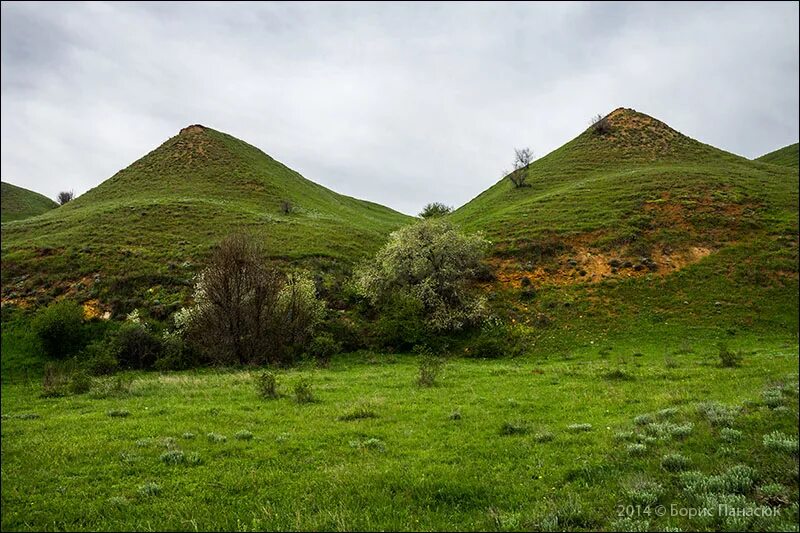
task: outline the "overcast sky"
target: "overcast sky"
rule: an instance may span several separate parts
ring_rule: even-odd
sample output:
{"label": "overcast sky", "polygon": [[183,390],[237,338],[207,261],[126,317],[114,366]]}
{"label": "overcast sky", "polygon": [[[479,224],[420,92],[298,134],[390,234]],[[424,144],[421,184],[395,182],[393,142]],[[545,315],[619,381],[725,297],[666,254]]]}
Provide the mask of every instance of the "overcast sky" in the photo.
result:
{"label": "overcast sky", "polygon": [[498,180],[502,169],[510,167],[515,147],[530,146],[538,158],[580,134],[592,116],[624,105],[654,116],[693,138],[750,158],[798,141],[798,2],[680,4],[599,3],[515,4],[490,3],[218,4],[48,4],[2,2],[2,179],[53,197],[66,188],[82,194],[159,145],[188,124],[201,123],[249,142],[312,180],[345,194],[374,201],[413,215],[430,200],[460,206]]}

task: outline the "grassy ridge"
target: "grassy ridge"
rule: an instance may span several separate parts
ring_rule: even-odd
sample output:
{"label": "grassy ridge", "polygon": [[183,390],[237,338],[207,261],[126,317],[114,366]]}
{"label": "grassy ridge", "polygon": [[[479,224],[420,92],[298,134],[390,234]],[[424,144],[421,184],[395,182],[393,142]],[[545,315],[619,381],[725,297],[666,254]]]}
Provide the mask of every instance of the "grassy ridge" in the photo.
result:
{"label": "grassy ridge", "polygon": [[38,215],[58,207],[57,203],[41,194],[4,182],[0,182],[0,196],[1,200],[0,209],[0,221],[4,223],[17,220],[20,220]]}
{"label": "grassy ridge", "polygon": [[[68,290],[84,276],[84,285],[95,285],[94,275],[99,276],[101,284],[145,288],[155,285],[179,287],[187,281],[213,245],[233,231],[248,231],[262,237],[270,257],[296,261],[318,258],[348,263],[375,251],[389,233],[412,218],[376,204],[340,195],[310,181],[250,145],[221,132],[193,125],[95,188],[56,211],[36,219],[2,226],[3,287],[5,297],[21,297],[48,286],[57,294]],[[283,212],[283,202],[291,204],[291,213]]]}
{"label": "grassy ridge", "polygon": [[759,157],[756,161],[789,167],[797,169],[800,164],[800,157],[799,144],[797,143],[792,144]]}

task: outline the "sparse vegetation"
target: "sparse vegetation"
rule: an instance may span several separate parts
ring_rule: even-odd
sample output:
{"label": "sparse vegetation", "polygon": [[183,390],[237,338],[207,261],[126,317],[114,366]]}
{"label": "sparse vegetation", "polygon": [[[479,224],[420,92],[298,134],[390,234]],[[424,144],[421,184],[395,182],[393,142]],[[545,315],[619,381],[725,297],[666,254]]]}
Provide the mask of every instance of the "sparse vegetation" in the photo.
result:
{"label": "sparse vegetation", "polygon": [[514,171],[508,176],[515,188],[521,188],[530,186],[527,182],[529,167],[533,160],[533,151],[529,148],[515,149]]}

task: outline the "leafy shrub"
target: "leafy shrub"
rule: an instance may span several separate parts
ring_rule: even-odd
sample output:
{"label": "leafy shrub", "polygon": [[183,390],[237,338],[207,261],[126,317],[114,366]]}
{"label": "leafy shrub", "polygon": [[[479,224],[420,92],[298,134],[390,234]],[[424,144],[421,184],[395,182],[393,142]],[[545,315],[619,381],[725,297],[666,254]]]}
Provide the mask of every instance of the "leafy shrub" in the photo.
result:
{"label": "leafy shrub", "polygon": [[308,350],[308,354],[312,357],[322,366],[328,367],[333,356],[341,352],[342,345],[335,340],[330,334],[321,334],[314,337],[309,346]]}
{"label": "leafy shrub", "polygon": [[656,420],[653,415],[649,413],[639,415],[634,418],[634,423],[637,425],[643,425],[641,426],[647,425],[652,423]]}
{"label": "leafy shrub", "polygon": [[294,390],[295,401],[301,404],[314,402],[315,398],[310,380],[306,377],[302,377],[295,385],[293,390]]}
{"label": "leafy shrub", "polygon": [[465,352],[465,355],[478,358],[498,358],[508,356],[514,357],[521,354],[522,348],[522,336],[518,328],[513,327],[506,324],[496,317],[490,317],[483,322],[480,333],[473,338]]}
{"label": "leafy shrub", "polygon": [[162,343],[160,337],[152,333],[143,323],[129,321],[122,324],[113,336],[110,342],[113,355],[119,362],[121,366],[126,368],[141,369],[151,368],[159,357],[162,347]]}
{"label": "leafy shrub", "polygon": [[161,371],[170,370],[184,370],[198,366],[200,362],[197,352],[177,333],[164,334],[161,338],[161,347],[154,364],[154,368]]}
{"label": "leafy shrub", "polygon": [[238,440],[252,440],[253,438],[253,433],[247,430],[242,430],[235,433],[234,438]]}
{"label": "leafy shrub", "polygon": [[690,462],[688,458],[683,455],[675,453],[663,456],[661,462],[662,469],[672,472],[677,472],[685,470],[689,466]]}
{"label": "leafy shrub", "polygon": [[72,394],[84,394],[90,391],[92,386],[92,379],[85,373],[81,371],[73,373],[69,379],[68,391]]}
{"label": "leafy shrub", "polygon": [[384,312],[386,303],[395,293],[414,300],[421,304],[426,328],[432,332],[458,331],[477,322],[484,314],[485,302],[470,288],[489,243],[481,235],[466,235],[457,230],[455,226],[443,219],[427,219],[393,232],[387,244],[379,250],[375,257],[358,268],[354,280],[355,289],[374,306]]}
{"label": "leafy shrub", "polygon": [[46,355],[53,358],[62,359],[75,354],[81,349],[84,341],[84,319],[83,308],[75,302],[66,300],[55,302],[40,310],[36,313],[31,323],[31,328],[34,334],[41,344],[43,350]]}
{"label": "leafy shrub", "polygon": [[191,466],[195,466],[200,465],[203,463],[201,456],[196,452],[191,452],[186,458],[186,463]]}
{"label": "leafy shrub", "polygon": [[88,373],[95,375],[104,375],[114,373],[119,367],[119,362],[112,352],[112,349],[107,341],[101,340],[94,340],[85,347],[80,356],[81,363]]}
{"label": "leafy shrub", "polygon": [[566,427],[570,432],[587,432],[592,430],[592,424],[586,423],[578,423],[576,424],[572,424]]}
{"label": "leafy shrub", "polygon": [[275,373],[271,371],[263,371],[258,377],[256,383],[256,387],[259,395],[265,399],[275,399],[279,397],[279,394],[277,388],[277,377]]}
{"label": "leafy shrub", "polygon": [[434,387],[443,367],[443,362],[441,358],[431,353],[429,349],[421,347],[416,347],[415,350],[419,355],[419,372],[417,380],[417,385],[424,387]]}
{"label": "leafy shrub", "polygon": [[420,218],[426,218],[439,217],[443,216],[452,212],[453,208],[442,203],[438,202],[435,202],[426,204],[419,214]]}
{"label": "leafy shrub", "polygon": [[425,321],[423,302],[412,296],[396,292],[386,296],[386,300],[380,305],[379,314],[375,327],[379,346],[399,350],[405,350],[427,340],[427,327]]}
{"label": "leafy shrub", "polygon": [[552,432],[548,431],[543,431],[535,434],[533,438],[534,441],[540,443],[549,442],[554,440],[555,436]]}

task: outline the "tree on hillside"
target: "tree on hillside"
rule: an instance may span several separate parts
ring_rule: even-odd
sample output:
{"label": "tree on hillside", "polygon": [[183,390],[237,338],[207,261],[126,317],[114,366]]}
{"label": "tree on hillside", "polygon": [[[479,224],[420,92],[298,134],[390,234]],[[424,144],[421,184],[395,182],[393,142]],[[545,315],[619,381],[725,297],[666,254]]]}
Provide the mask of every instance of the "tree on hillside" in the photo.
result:
{"label": "tree on hillside", "polygon": [[475,279],[489,243],[481,234],[468,235],[461,232],[448,221],[434,218],[423,220],[413,225],[405,227],[391,234],[389,241],[374,257],[358,269],[355,276],[355,286],[357,291],[379,309],[389,307],[386,311],[391,313],[393,302],[403,301],[410,307],[421,309],[424,316],[426,328],[432,332],[455,331],[475,323],[484,315],[485,301],[470,290],[470,282]]}
{"label": "tree on hillside", "polygon": [[63,205],[74,199],[74,192],[70,190],[71,191],[62,191],[58,193],[57,200],[59,205]]}
{"label": "tree on hillside", "polygon": [[241,364],[271,362],[289,362],[296,350],[308,343],[314,327],[323,316],[325,303],[317,299],[313,281],[301,273],[285,275],[275,267],[264,263],[265,253],[257,241],[244,235],[234,235],[225,239],[213,253],[207,267],[199,276],[194,295],[195,305],[180,311],[175,322],[186,335],[213,362],[227,364]]}
{"label": "tree on hillside", "polygon": [[528,167],[533,160],[533,151],[528,147],[521,149],[515,149],[514,171],[508,176],[516,188],[527,187]]}
{"label": "tree on hillside", "polygon": [[610,132],[612,128],[607,116],[599,115],[594,116],[590,122],[591,128],[593,132],[599,135],[603,135]]}
{"label": "tree on hillside", "polygon": [[419,214],[420,218],[427,218],[438,217],[443,216],[452,212],[453,208],[442,203],[438,202],[434,202],[426,205],[423,209]]}

